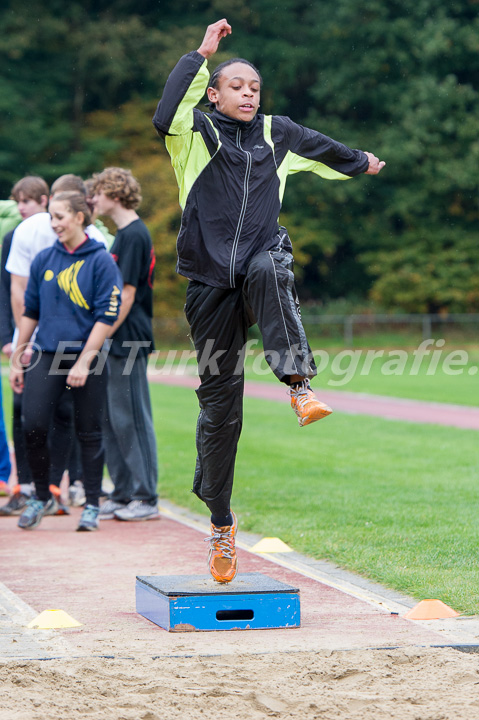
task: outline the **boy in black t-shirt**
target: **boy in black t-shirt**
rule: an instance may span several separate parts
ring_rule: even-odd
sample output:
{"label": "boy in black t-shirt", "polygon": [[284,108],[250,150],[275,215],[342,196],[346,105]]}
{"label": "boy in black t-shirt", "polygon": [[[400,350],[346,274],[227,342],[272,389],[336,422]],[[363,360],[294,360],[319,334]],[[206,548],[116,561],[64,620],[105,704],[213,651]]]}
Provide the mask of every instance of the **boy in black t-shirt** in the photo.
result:
{"label": "boy in black t-shirt", "polygon": [[107,417],[104,430],[107,467],[115,487],[110,498],[101,506],[99,519],[116,519],[130,521],[158,518],[157,497],[157,453],[147,376],[147,358],[154,348],[152,330],[152,292],[155,258],[149,231],[136,212],[141,201],[140,186],[129,170],[111,167],[94,177],[94,193],[92,201],[99,215],[111,217],[118,229],[111,251],[123,278],[122,303],[118,319],[113,326],[111,336],[112,342],[108,357],[109,375],[107,398]]}

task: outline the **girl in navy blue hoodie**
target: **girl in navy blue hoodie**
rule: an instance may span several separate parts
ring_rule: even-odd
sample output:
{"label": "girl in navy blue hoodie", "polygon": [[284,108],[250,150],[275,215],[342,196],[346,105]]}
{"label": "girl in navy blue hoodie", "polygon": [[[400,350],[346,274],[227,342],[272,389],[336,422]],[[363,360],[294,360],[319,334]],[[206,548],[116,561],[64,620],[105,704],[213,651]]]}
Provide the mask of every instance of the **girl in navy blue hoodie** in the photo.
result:
{"label": "girl in navy blue hoodie", "polygon": [[[12,357],[10,383],[15,393],[24,393],[23,408],[27,457],[35,484],[35,493],[17,522],[21,529],[35,528],[55,502],[49,491],[49,459],[47,437],[54,409],[66,386],[71,389],[74,402],[76,432],[81,445],[86,499],[78,530],[94,530],[98,528],[98,511],[104,460],[101,428],[107,378],[104,359],[100,351],[118,315],[122,282],[114,261],[103,245],[88,237],[84,230],[90,222],[90,212],[82,193],[64,192],[54,196],[49,206],[52,225],[58,239],[53,246],[40,252],[34,259],[25,296],[25,309],[20,325],[17,347]],[[34,351],[28,371],[24,374],[20,361],[23,351],[37,328]]]}

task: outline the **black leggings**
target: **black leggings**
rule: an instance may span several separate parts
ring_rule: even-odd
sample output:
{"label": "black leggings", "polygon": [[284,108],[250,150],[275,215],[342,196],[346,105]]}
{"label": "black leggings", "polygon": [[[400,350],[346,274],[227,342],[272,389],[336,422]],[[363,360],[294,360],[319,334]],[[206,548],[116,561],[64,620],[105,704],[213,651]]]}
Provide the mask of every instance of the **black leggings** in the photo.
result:
{"label": "black leggings", "polygon": [[[50,456],[48,444],[48,435],[55,409],[65,389],[68,370],[73,366],[75,359],[63,360],[60,369],[50,372],[50,368],[55,357],[55,353],[34,353],[30,368],[25,375],[25,383],[23,408],[26,449],[27,458],[35,485],[37,497],[43,501],[50,499],[49,483],[50,477]],[[71,389],[73,401],[75,430],[80,443],[86,499],[87,504],[98,505],[101,488],[104,460],[104,454],[102,438],[102,422],[106,393],[107,373],[106,369],[100,374],[91,373],[88,377],[85,386]]]}

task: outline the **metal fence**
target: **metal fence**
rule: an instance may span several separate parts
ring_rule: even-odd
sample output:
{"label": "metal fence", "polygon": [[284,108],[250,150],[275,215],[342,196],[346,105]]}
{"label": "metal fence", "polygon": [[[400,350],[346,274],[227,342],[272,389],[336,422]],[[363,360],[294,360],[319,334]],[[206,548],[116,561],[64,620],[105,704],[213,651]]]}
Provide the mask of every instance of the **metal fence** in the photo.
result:
{"label": "metal fence", "polygon": [[[424,340],[444,336],[452,332],[469,341],[479,340],[479,314],[458,313],[454,314],[412,314],[378,314],[320,315],[302,314],[302,320],[308,334],[336,335],[347,346],[353,346],[355,338],[361,335],[371,335],[381,332],[399,331],[406,333],[420,334]],[[164,349],[168,345],[184,346],[188,344],[189,330],[185,317],[181,315],[154,319],[154,333],[157,344]]]}
{"label": "metal fence", "polygon": [[363,314],[302,316],[304,325],[313,329],[314,327],[335,326],[342,328],[342,335],[344,343],[349,346],[353,345],[355,335],[359,332],[368,333],[401,328],[409,331],[413,330],[421,332],[423,340],[431,338],[438,334],[443,334],[452,328],[471,338],[479,336],[479,314],[458,313],[454,314],[414,314]]}

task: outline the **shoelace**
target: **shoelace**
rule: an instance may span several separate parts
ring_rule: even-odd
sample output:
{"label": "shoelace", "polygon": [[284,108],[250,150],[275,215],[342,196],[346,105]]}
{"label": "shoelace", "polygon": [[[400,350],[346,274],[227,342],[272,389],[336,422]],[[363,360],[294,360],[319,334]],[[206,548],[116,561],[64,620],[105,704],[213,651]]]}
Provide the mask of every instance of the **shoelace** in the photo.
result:
{"label": "shoelace", "polygon": [[31,513],[35,513],[35,514],[45,507],[46,507],[45,503],[39,500],[31,498],[27,503],[27,507],[30,512]]}
{"label": "shoelace", "polygon": [[99,509],[93,506],[87,506],[83,511],[81,519],[83,521],[93,521],[97,519]]}
{"label": "shoelace", "polygon": [[128,504],[128,508],[131,510],[133,510],[140,509],[142,506],[142,501],[138,500],[133,500]]}
{"label": "shoelace", "polygon": [[308,392],[309,394],[310,389],[309,385],[304,382],[296,389],[291,389],[290,391],[291,397],[295,399],[298,405],[303,408],[305,404],[309,401],[309,397]]}
{"label": "shoelace", "polygon": [[229,559],[233,559],[233,546],[232,548],[233,534],[231,529],[220,533],[216,527],[211,537],[204,538],[204,542],[210,542],[212,549],[220,551],[222,556]]}

